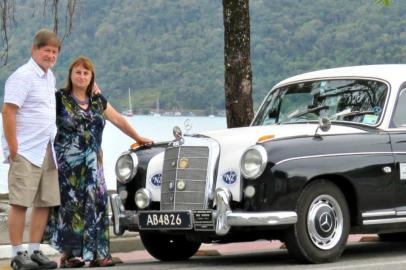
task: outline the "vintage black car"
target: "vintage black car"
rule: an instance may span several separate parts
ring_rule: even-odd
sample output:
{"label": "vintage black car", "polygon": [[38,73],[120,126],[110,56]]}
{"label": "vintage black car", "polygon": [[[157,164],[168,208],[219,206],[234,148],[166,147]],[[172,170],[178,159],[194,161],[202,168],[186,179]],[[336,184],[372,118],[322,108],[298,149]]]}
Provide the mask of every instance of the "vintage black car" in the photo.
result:
{"label": "vintage black car", "polygon": [[220,243],[278,239],[285,242],[290,255],[303,262],[318,263],[334,261],[340,257],[350,233],[376,233],[384,239],[406,236],[406,65],[374,65],[329,69],[299,75],[280,82],[266,96],[250,127],[230,129],[184,136],[179,128],[174,128],[175,139],[170,142],[158,143],[150,147],[134,147],[121,155],[116,163],[117,191],[111,198],[115,234],[121,235],[125,230],[139,231],[143,244],[150,254],[160,260],[183,260],[193,256],[202,243]]}

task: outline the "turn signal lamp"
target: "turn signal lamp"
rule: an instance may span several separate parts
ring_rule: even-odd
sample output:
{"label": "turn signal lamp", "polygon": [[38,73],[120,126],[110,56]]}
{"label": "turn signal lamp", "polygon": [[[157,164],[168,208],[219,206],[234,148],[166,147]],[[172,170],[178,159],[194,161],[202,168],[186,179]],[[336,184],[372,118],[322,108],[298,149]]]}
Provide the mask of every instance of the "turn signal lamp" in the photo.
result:
{"label": "turn signal lamp", "polygon": [[269,134],[271,135],[266,135],[262,136],[258,139],[257,143],[260,143],[274,138],[276,136],[274,135],[273,135]]}
{"label": "turn signal lamp", "polygon": [[134,144],[131,144],[130,148],[133,150],[138,149],[136,148],[140,147],[140,144],[136,143],[132,143]]}

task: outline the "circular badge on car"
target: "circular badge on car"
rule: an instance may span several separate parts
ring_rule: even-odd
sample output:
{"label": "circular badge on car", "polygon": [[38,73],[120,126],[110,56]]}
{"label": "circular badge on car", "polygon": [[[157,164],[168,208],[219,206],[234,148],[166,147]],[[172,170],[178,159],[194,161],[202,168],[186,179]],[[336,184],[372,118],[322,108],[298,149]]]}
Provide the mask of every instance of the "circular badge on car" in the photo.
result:
{"label": "circular badge on car", "polygon": [[382,113],[380,112],[382,111],[381,107],[375,106],[377,107],[375,107],[371,110],[376,114]]}
{"label": "circular badge on car", "polygon": [[237,175],[235,171],[233,170],[229,170],[225,172],[222,176],[222,178],[223,182],[230,185],[235,183],[237,179]]}
{"label": "circular badge on car", "polygon": [[162,183],[162,174],[160,173],[156,173],[158,174],[154,174],[151,178],[150,180],[153,186],[158,187],[160,187]]}

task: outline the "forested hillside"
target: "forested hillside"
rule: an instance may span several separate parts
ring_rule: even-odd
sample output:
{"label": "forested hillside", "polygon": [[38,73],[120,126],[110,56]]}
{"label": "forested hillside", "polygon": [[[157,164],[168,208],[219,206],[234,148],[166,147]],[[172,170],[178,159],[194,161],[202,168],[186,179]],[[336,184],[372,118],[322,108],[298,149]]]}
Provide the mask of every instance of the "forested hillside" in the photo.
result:
{"label": "forested hillside", "polygon": [[[224,109],[223,25],[222,18],[222,5],[220,0],[114,0],[79,0],[72,34],[65,39],[60,57],[54,71],[57,76],[59,86],[63,85],[69,64],[77,55],[86,55],[93,59],[96,65],[97,81],[112,104],[121,110],[127,105],[127,89],[131,87],[133,104],[136,109],[153,109],[159,95],[161,108],[168,110],[213,109]],[[388,9],[376,4],[374,0],[317,0],[311,1],[295,0],[272,1],[268,0],[250,0],[251,28],[251,50],[252,58],[254,99],[257,105],[269,88],[279,80],[298,73],[324,68],[348,65],[388,63],[406,63],[406,1],[394,1]],[[11,40],[8,65],[0,67],[0,98],[2,98],[4,81],[14,69],[28,60],[32,35],[42,27],[52,27],[49,13],[43,14],[42,0],[19,0],[16,7],[16,25],[10,29]]]}

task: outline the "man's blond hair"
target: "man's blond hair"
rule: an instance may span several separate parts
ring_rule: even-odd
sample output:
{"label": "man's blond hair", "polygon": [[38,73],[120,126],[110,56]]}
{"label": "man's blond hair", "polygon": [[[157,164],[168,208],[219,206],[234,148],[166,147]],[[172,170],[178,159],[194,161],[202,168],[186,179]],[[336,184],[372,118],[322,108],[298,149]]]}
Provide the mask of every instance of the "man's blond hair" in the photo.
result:
{"label": "man's blond hair", "polygon": [[33,42],[33,47],[37,49],[38,49],[45,46],[53,46],[57,47],[60,52],[61,44],[61,42],[56,33],[48,29],[41,29],[35,34]]}

